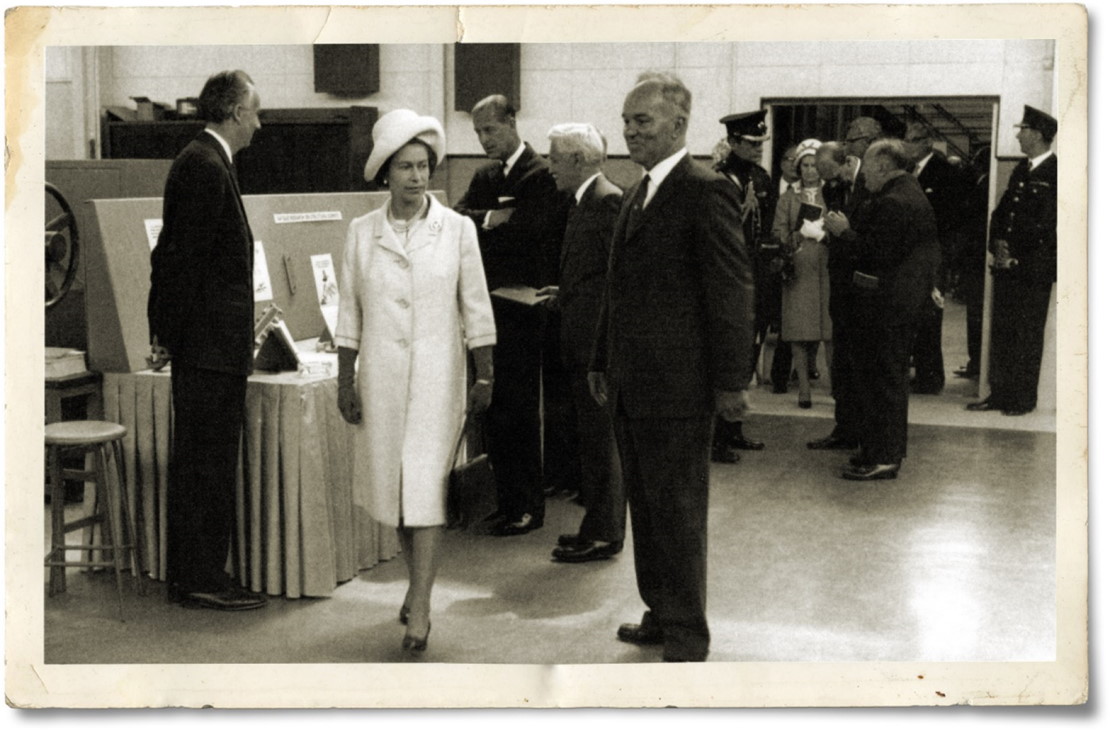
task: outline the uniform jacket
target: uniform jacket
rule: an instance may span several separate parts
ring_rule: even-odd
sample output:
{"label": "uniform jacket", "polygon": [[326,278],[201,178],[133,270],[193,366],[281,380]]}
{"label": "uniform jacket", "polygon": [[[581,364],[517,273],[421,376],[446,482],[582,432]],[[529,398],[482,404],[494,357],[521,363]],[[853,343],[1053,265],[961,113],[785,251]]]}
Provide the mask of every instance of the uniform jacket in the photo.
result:
{"label": "uniform jacket", "polygon": [[253,360],[254,319],[253,277],[253,239],[231,163],[216,137],[203,131],[177,156],[168,175],[163,202],[163,227],[151,256],[151,287],[148,300],[148,321],[151,338],[168,348],[175,362],[198,368],[238,374],[250,374]]}
{"label": "uniform jacket", "polygon": [[[456,211],[472,219],[477,228],[489,289],[510,285],[526,285],[538,287],[557,283],[559,249],[562,238],[567,204],[566,197],[558,191],[546,163],[526,142],[525,148],[505,179],[502,173],[502,163],[494,161],[476,171],[464,196],[455,206]],[[507,222],[488,231],[481,227],[488,211],[501,208],[514,208],[514,213]]]}
{"label": "uniform jacket", "polygon": [[713,409],[714,390],[739,390],[746,387],[751,375],[751,346],[753,330],[753,286],[750,256],[737,226],[740,202],[735,184],[700,165],[687,154],[670,172],[633,226],[628,219],[637,188],[626,192],[614,234],[606,287],[591,370],[606,372],[613,401],[632,418],[662,417],[693,418]]}
{"label": "uniform jacket", "polygon": [[558,300],[561,317],[561,340],[564,362],[568,367],[584,371],[590,361],[604,289],[610,249],[614,228],[621,204],[622,191],[601,173],[584,192],[581,200],[568,212],[560,263],[559,292]]}
{"label": "uniform jacket", "polygon": [[758,165],[730,154],[717,169],[737,185],[740,191],[740,197],[742,204],[750,189],[758,205],[748,216],[744,223],[743,232],[747,244],[753,253],[757,253],[761,244],[772,239],[772,229],[777,196],[775,195],[770,175]]}
{"label": "uniform jacket", "polygon": [[1053,153],[1031,172],[1028,158],[1022,161],[1014,171],[999,204],[993,213],[990,224],[991,241],[1001,239],[1009,242],[1010,256],[1018,260],[1018,265],[1005,274],[1023,281],[1044,283],[1056,281],[1057,267],[1056,263],[1057,247],[1056,223],[1057,219],[1057,158]]}
{"label": "uniform jacket", "polygon": [[363,410],[363,421],[354,430],[352,450],[355,499],[379,521],[397,526],[402,513],[407,526],[430,526],[444,523],[444,493],[466,404],[466,349],[493,344],[497,338],[473,223],[430,198],[428,214],[407,248],[386,222],[386,205],[351,222],[343,255],[336,345],[359,351],[357,383]]}
{"label": "uniform jacket", "polygon": [[940,254],[933,211],[918,182],[912,174],[903,174],[888,180],[870,199],[851,226],[855,233],[854,240],[839,239],[829,246],[844,248],[855,263],[857,271],[878,277],[878,288],[874,290],[853,289],[853,299],[865,298],[878,317],[878,322],[891,325],[913,321],[932,288],[933,275],[939,263]]}

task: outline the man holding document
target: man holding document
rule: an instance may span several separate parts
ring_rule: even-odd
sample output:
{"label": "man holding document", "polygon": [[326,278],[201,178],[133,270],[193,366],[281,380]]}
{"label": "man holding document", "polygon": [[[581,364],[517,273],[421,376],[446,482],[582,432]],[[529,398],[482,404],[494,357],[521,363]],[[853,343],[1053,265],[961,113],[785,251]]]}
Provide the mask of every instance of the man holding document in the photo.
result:
{"label": "man holding document", "polygon": [[473,125],[486,155],[493,161],[475,172],[468,189],[454,210],[473,219],[477,227],[487,282],[491,292],[498,339],[494,352],[494,390],[487,420],[488,454],[496,477],[499,507],[489,527],[495,535],[524,534],[542,526],[544,517],[540,407],[540,385],[546,316],[545,307],[527,304],[529,288],[536,289],[552,283],[550,261],[557,259],[565,216],[565,204],[543,159],[517,134],[514,108],[506,97],[497,94],[479,101],[472,111]]}

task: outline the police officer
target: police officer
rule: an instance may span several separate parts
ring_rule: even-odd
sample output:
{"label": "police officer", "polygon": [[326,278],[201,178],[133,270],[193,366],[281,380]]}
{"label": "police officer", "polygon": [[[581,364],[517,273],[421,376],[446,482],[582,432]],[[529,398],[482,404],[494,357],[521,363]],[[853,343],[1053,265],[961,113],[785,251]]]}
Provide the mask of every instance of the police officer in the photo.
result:
{"label": "police officer", "polygon": [[[753,274],[756,296],[752,365],[754,370],[760,350],[779,305],[773,299],[768,273],[761,252],[763,245],[770,242],[775,200],[770,176],[760,165],[763,153],[763,142],[769,138],[765,121],[766,109],[725,116],[718,121],[725,126],[730,153],[714,167],[739,188],[742,202],[740,226],[753,264]],[[759,450],[764,448],[763,442],[746,438],[743,434],[741,422],[728,423],[718,416],[714,431],[712,458],[714,462],[733,463],[740,459],[734,449]]]}
{"label": "police officer", "polygon": [[1021,152],[1027,156],[1012,173],[1006,190],[991,218],[990,229],[994,299],[991,336],[990,397],[966,406],[971,411],[1001,410],[1005,416],[1019,416],[1035,410],[1045,326],[1052,288],[1056,280],[1057,160],[1050,148],[1058,128],[1057,120],[1042,111],[1026,105],[1017,134]]}

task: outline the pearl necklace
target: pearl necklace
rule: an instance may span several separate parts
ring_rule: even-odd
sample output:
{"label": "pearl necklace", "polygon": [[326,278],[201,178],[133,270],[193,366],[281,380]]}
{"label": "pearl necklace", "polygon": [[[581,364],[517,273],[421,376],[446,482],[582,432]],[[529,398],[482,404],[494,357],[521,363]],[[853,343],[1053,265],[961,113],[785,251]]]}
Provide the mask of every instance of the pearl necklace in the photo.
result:
{"label": "pearl necklace", "polygon": [[387,207],[387,220],[391,228],[399,235],[403,235],[406,243],[407,243],[411,232],[419,223],[428,207],[428,201],[425,199],[414,216],[401,222],[394,216],[391,205]]}

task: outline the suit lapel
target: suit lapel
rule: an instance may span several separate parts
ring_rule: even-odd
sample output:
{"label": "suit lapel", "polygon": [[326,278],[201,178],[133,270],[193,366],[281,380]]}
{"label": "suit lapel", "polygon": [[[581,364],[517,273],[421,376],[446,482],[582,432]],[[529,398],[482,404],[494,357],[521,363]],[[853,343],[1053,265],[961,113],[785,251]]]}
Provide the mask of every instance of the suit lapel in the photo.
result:
{"label": "suit lapel", "polygon": [[202,130],[197,139],[200,143],[212,148],[225,166],[232,185],[235,201],[247,232],[248,257],[253,266],[254,245],[253,234],[242,199],[242,195],[237,178],[234,162],[228,158],[227,153],[222,144],[210,133]]}
{"label": "suit lapel", "polygon": [[[631,227],[627,231],[624,238],[628,240],[636,236],[646,223],[657,217],[666,206],[667,201],[675,195],[682,187],[682,183],[687,176],[691,160],[688,154],[677,163],[664,180]],[[626,212],[622,209],[622,215],[627,220]]]}

